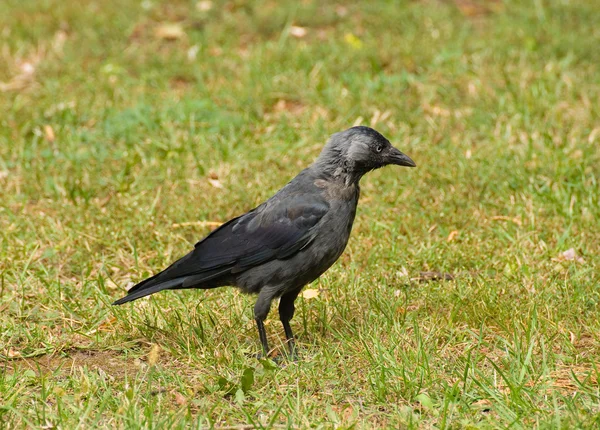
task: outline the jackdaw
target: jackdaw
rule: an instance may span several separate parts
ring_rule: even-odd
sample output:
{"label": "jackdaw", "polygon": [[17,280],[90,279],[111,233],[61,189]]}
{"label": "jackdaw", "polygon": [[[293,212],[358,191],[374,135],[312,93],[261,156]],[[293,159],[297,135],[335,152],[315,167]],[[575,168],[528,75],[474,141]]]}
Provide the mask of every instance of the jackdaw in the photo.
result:
{"label": "jackdaw", "polygon": [[161,272],[141,282],[130,289],[126,296],[112,303],[117,306],[163,290],[196,288],[207,289],[225,286],[234,286],[246,293],[258,294],[254,314],[264,355],[270,354],[264,323],[274,298],[279,298],[279,314],[287,340],[291,357],[295,359],[295,343],[290,323],[295,311],[294,301],[304,286],[318,278],[340,257],[347,244],[355,216],[360,191],[359,182],[363,175],[370,171],[391,164],[402,166],[415,167],[413,160],[391,145],[387,139],[371,127],[358,126],[332,135],[314,164],[305,169],[267,201],[246,213],[223,224],[198,243],[192,251]]}

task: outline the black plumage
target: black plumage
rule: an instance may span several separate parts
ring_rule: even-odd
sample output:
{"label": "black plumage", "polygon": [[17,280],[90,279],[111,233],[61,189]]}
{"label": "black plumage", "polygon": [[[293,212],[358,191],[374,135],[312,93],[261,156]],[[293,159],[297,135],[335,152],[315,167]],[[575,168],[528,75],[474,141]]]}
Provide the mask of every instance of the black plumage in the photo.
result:
{"label": "black plumage", "polygon": [[119,305],[163,290],[194,288],[206,289],[230,285],[238,287],[244,292],[259,294],[254,311],[263,350],[267,354],[269,349],[263,322],[268,314],[273,299],[280,296],[279,311],[292,356],[295,354],[293,335],[289,323],[294,313],[294,302],[303,287],[317,278],[337,260],[347,244],[355,214],[360,190],[358,184],[362,176],[369,171],[390,164],[415,167],[414,162],[395,148],[379,132],[367,127],[354,127],[332,136],[317,160],[267,201],[256,208],[222,225],[197,244],[193,250],[161,272],[139,283],[129,290],[127,295],[113,303]]}

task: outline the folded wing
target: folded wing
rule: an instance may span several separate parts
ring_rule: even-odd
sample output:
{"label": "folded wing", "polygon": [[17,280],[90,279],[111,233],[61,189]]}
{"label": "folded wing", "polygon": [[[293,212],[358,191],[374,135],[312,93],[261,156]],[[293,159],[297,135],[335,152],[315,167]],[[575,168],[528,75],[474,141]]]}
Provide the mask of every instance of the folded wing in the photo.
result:
{"label": "folded wing", "polygon": [[289,258],[312,242],[316,235],[316,226],[329,209],[329,204],[318,194],[293,193],[280,198],[276,196],[255,209],[224,224],[195,245],[195,249],[160,273],[140,283],[129,290],[127,296],[114,303],[121,304],[166,289],[202,287],[202,283],[240,272],[272,260]]}

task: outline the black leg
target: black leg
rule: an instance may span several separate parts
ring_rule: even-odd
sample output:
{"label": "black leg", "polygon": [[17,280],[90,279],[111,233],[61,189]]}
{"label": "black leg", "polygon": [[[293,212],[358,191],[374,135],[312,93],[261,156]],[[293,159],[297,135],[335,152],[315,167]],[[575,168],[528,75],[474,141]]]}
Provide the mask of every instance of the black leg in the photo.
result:
{"label": "black leg", "polygon": [[256,318],[256,322],[259,334],[259,338],[262,346],[263,351],[263,355],[264,357],[268,357],[269,351],[269,347],[265,328],[263,320]]}
{"label": "black leg", "polygon": [[254,308],[254,314],[259,334],[259,338],[262,346],[264,357],[268,357],[270,349],[269,348],[264,322],[269,312],[273,298],[274,298],[277,290],[273,288],[264,287],[260,292]]}
{"label": "black leg", "polygon": [[288,345],[290,358],[295,361],[297,359],[297,355],[294,336],[290,326],[289,321],[282,321]]}
{"label": "black leg", "polygon": [[290,357],[294,361],[297,357],[294,335],[289,322],[293,317],[295,310],[294,302],[301,290],[296,291],[285,294],[281,297],[279,305],[279,314],[285,333],[286,338],[288,345]]}

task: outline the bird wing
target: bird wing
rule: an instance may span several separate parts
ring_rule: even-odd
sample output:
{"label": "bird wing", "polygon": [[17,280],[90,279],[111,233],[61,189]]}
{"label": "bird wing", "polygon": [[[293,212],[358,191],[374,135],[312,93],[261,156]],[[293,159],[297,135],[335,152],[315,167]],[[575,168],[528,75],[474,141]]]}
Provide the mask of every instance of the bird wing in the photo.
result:
{"label": "bird wing", "polygon": [[225,275],[239,272],[275,259],[287,259],[311,243],[316,236],[316,226],[330,208],[328,202],[319,194],[297,192],[285,195],[279,194],[253,210],[222,225],[196,244],[194,250],[175,262],[163,271],[139,283],[129,290],[127,296],[114,303],[121,304],[166,289],[189,288]]}
{"label": "bird wing", "polygon": [[183,276],[214,271],[221,268],[229,268],[233,273],[240,272],[250,267],[262,264],[270,260],[288,258],[310,243],[316,237],[314,228],[331,207],[320,195],[294,193],[283,197],[271,199],[243,216],[234,219],[221,226],[195,245],[195,249],[185,258],[180,260],[182,264],[174,263],[170,269],[170,276]]}

